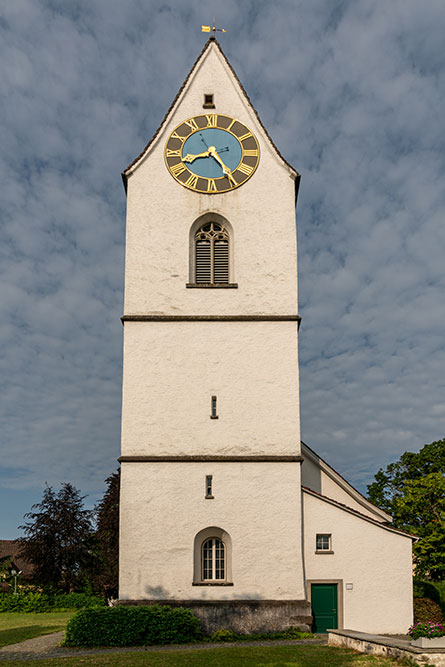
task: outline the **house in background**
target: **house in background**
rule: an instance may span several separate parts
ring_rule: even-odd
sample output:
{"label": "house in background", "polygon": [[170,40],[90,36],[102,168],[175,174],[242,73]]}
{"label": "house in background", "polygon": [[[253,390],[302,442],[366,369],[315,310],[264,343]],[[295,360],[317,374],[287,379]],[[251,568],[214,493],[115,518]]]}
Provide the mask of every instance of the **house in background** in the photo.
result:
{"label": "house in background", "polygon": [[[6,560],[10,560],[8,568],[10,577],[12,572],[12,571],[21,572],[19,580],[19,583],[26,583],[32,581],[33,571],[33,565],[19,555],[21,550],[22,546],[18,540],[0,540],[0,564]],[[7,592],[11,591],[11,585],[7,582],[0,582],[0,591]]]}
{"label": "house in background", "polygon": [[317,631],[338,627],[378,633],[403,633],[412,622],[412,537],[391,527],[391,517],[369,502],[300,440],[298,349],[299,330],[295,207],[301,175],[279,153],[217,41],[210,37],[152,140],[123,174],[127,197],[122,434],[119,598],[121,604],[167,604],[187,606],[201,617],[205,630],[267,631],[314,624]]}

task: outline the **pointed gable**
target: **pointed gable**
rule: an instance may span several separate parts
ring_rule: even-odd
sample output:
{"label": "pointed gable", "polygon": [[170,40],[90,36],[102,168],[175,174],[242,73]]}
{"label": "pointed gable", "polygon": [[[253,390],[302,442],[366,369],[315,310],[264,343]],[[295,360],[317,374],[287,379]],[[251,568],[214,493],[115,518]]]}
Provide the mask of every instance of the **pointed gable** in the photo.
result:
{"label": "pointed gable", "polygon": [[[207,41],[172,103],[158,129],[137,158],[123,171],[122,176],[126,188],[128,179],[149,155],[152,148],[166,135],[167,130],[171,129],[185,118],[195,115],[199,109],[203,109],[203,96],[207,93],[215,94],[216,112],[237,115],[243,121],[254,126],[267,147],[272,151],[278,160],[288,171],[290,176],[295,179],[296,195],[298,190],[300,175],[285,159],[278,150],[259,117],[238,77],[226,57],[216,39],[212,36]],[[233,91],[238,95],[238,110],[234,109],[233,100]],[[230,105],[224,93],[232,88]]]}

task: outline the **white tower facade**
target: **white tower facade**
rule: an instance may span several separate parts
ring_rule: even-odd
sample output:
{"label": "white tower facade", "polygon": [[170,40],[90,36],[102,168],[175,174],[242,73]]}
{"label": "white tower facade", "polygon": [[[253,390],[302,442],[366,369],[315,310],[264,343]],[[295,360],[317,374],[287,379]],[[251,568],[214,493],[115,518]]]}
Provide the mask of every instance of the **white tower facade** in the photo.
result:
{"label": "white tower facade", "polygon": [[194,607],[208,629],[223,627],[245,630],[301,625],[310,620],[305,590],[302,547],[298,355],[297,261],[295,207],[299,176],[275,148],[216,40],[210,38],[153,139],[123,175],[127,186],[127,217],[124,328],[120,566],[120,601],[130,603],[166,602]]}

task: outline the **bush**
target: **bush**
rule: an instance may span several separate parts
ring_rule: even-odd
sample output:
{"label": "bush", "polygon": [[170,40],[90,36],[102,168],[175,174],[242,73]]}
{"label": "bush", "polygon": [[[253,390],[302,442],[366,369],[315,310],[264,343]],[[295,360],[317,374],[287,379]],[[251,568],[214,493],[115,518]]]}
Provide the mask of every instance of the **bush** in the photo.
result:
{"label": "bush", "polygon": [[431,622],[419,622],[410,627],[407,633],[415,640],[421,637],[430,638],[441,637],[445,635],[445,629],[440,623],[438,624]]}
{"label": "bush", "polygon": [[193,615],[190,610],[182,608],[172,608],[168,606],[152,605],[143,607],[119,606],[112,608],[82,610],[69,621],[66,632],[64,646],[128,646],[161,644],[184,643],[195,641],[202,637],[199,619]]}
{"label": "bush", "polygon": [[107,603],[103,599],[97,596],[85,593],[47,593],[36,591],[29,591],[16,595],[9,593],[0,593],[0,612],[46,612],[67,609],[79,609],[103,606]]}
{"label": "bush", "polygon": [[414,623],[425,622],[442,623],[442,611],[438,604],[432,600],[427,598],[414,598]]}
{"label": "bush", "polygon": [[433,601],[440,605],[440,594],[435,584],[429,581],[425,581],[415,577],[413,580],[413,598],[428,598]]}

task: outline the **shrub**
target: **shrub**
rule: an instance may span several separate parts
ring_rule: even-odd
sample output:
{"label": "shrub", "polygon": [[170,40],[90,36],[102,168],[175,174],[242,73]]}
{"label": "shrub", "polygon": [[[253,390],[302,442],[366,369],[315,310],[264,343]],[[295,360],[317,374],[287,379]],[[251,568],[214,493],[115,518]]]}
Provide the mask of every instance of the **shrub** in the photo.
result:
{"label": "shrub", "polygon": [[29,591],[16,595],[9,593],[4,593],[0,594],[0,612],[45,612],[66,609],[79,609],[103,606],[107,603],[97,596],[85,593],[47,593],[36,591]]}
{"label": "shrub", "polygon": [[194,641],[202,637],[199,619],[193,615],[190,610],[182,608],[172,608],[168,606],[152,605],[139,607],[119,606],[112,608],[82,610],[69,621],[66,632],[64,645],[71,646],[126,646],[183,643]]}
{"label": "shrub", "polygon": [[438,604],[429,598],[414,598],[414,623],[427,622],[442,623],[442,611]]}
{"label": "shrub", "polygon": [[415,640],[421,637],[429,638],[440,637],[445,635],[445,629],[440,623],[438,624],[431,622],[420,622],[411,626],[408,631],[408,634]]}
{"label": "shrub", "polygon": [[429,581],[425,581],[415,577],[413,580],[413,598],[427,598],[435,602],[440,605],[440,594],[435,584]]}

